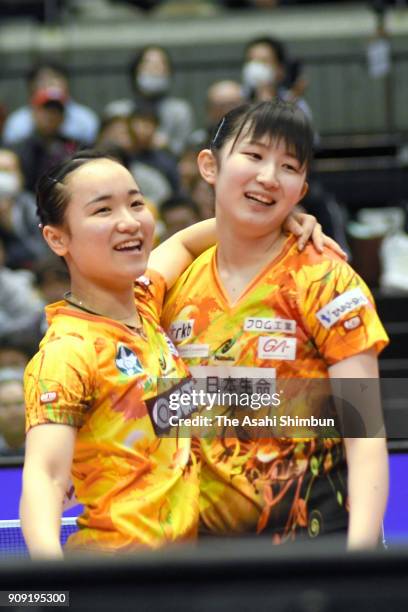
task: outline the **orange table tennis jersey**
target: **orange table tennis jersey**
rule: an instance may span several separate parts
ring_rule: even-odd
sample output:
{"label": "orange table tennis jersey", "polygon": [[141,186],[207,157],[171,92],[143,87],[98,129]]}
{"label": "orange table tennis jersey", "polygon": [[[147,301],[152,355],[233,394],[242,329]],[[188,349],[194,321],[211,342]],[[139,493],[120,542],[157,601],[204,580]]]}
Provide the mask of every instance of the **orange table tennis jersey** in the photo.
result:
{"label": "orange table tennis jersey", "polygon": [[143,324],[143,335],[135,333],[126,326],[107,318],[69,309],[63,301],[46,308],[49,327],[38,352],[28,365],[25,375],[27,428],[46,423],[59,423],[78,427],[72,470],[72,477],[78,501],[84,505],[84,512],[79,519],[79,531],[70,537],[67,547],[112,551],[130,550],[138,546],[157,547],[166,543],[195,537],[198,520],[198,486],[196,464],[190,455],[190,439],[162,439],[156,435],[152,411],[157,393],[157,377],[172,379],[185,378],[187,370],[174,347],[158,323],[165,286],[161,276],[152,272],[149,279],[142,277],[135,285],[135,296]]}
{"label": "orange table tennis jersey", "polygon": [[[266,379],[328,378],[328,366],[373,347],[378,352],[388,343],[387,336],[376,313],[372,297],[366,285],[350,266],[328,249],[321,256],[309,244],[302,253],[298,252],[295,239],[289,236],[280,254],[256,276],[235,304],[230,304],[217,272],[215,246],[202,254],[179,279],[167,296],[161,322],[195,376],[206,377],[206,369],[214,375],[214,365],[226,376],[233,376],[236,368],[239,377],[251,375],[249,370],[262,368]],[[274,521],[281,527],[275,533],[277,542],[284,540],[299,527],[304,527],[312,537],[323,529],[322,511],[311,498],[313,490],[326,478],[326,488],[333,491],[333,506],[346,507],[346,485],[344,481],[345,461],[344,448],[338,439],[308,440],[274,438],[246,441],[236,438],[201,440],[200,514],[203,530],[220,535],[262,531]],[[336,518],[325,516],[324,522],[335,527]]]}

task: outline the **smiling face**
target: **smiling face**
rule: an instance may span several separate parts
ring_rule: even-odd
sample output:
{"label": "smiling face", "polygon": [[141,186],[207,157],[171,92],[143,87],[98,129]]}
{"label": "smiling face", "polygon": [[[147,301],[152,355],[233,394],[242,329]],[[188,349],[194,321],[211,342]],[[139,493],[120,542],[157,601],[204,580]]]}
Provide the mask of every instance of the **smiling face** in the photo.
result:
{"label": "smiling face", "polygon": [[[220,224],[226,223],[240,233],[259,237],[279,231],[284,220],[307,191],[306,169],[282,140],[272,140],[268,137],[253,138],[249,133],[242,135],[237,142],[229,140],[216,157],[207,150],[207,168],[204,167],[203,177],[215,186],[216,204],[216,214]],[[206,162],[203,155],[202,162]]]}
{"label": "smiling face", "polygon": [[93,284],[114,289],[126,287],[145,271],[152,244],[154,225],[153,217],[147,208],[135,180],[124,166],[108,159],[96,159],[88,162],[72,172],[65,178],[64,183],[69,195],[69,202],[66,210],[64,227],[45,226],[44,235],[54,252],[66,259],[70,272],[72,285],[84,287]]}

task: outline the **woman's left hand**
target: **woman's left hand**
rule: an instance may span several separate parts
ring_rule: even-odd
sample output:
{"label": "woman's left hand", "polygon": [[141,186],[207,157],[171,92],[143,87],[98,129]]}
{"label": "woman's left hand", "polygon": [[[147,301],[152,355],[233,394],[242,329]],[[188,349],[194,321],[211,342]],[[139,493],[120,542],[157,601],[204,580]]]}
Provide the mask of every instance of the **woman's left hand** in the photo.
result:
{"label": "woman's left hand", "polygon": [[337,242],[323,233],[321,225],[314,216],[305,213],[293,212],[286,218],[282,228],[298,237],[298,248],[301,252],[310,238],[318,253],[322,253],[324,247],[328,247],[334,251],[344,259],[348,259],[347,253],[341,248]]}

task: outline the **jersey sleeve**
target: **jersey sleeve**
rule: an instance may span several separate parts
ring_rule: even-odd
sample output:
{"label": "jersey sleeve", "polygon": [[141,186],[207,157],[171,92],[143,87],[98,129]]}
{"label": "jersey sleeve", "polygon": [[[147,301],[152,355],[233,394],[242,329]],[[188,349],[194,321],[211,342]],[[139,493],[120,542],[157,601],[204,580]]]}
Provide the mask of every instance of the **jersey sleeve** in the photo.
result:
{"label": "jersey sleeve", "polygon": [[298,289],[298,308],[308,334],[313,340],[318,350],[329,366],[374,347],[377,354],[389,343],[388,337],[378,316],[372,294],[362,279],[346,262],[333,259],[323,259],[321,262],[303,266],[297,273],[296,281]]}
{"label": "jersey sleeve", "polygon": [[96,383],[95,350],[91,344],[78,337],[68,335],[45,344],[27,365],[24,378],[26,411],[26,431],[36,425],[48,423],[66,424],[78,428],[82,426],[96,389]]}
{"label": "jersey sleeve", "polygon": [[157,271],[150,269],[144,275],[135,280],[135,297],[138,306],[142,312],[147,313],[157,322],[159,322],[163,307],[163,304],[166,291],[166,283],[163,276]]}

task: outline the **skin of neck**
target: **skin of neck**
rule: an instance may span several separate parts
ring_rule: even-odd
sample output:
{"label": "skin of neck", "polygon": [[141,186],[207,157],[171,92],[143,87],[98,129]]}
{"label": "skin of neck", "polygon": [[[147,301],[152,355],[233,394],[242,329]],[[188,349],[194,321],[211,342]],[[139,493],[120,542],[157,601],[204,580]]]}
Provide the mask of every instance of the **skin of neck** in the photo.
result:
{"label": "skin of neck", "polygon": [[140,321],[134,298],[134,291],[133,284],[106,286],[102,283],[92,282],[88,279],[78,278],[75,274],[71,276],[71,286],[70,290],[73,301],[82,302],[83,306],[100,314],[118,321],[125,321],[130,324],[139,322]]}
{"label": "skin of neck", "polygon": [[218,241],[217,256],[217,262],[220,268],[226,271],[240,273],[254,269],[256,270],[262,268],[279,253],[286,238],[280,225],[275,229],[261,236],[258,232],[251,235],[246,228],[231,224],[230,220],[224,219],[222,213],[217,210],[216,217]]}

